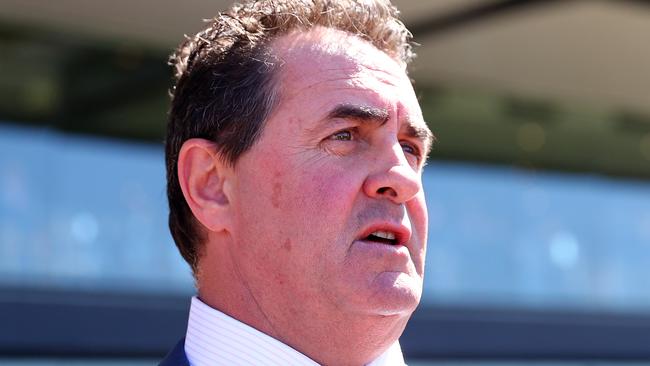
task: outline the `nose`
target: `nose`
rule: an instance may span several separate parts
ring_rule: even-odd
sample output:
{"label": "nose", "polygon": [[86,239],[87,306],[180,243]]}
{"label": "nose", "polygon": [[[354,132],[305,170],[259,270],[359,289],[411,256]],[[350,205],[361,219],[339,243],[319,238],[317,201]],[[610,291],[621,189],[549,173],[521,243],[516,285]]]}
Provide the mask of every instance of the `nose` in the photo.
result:
{"label": "nose", "polygon": [[395,143],[392,147],[389,152],[387,151],[376,157],[376,169],[368,175],[363,185],[363,189],[366,195],[373,198],[386,198],[397,204],[401,204],[407,202],[420,192],[421,188],[421,181],[420,174],[409,164],[399,143]]}

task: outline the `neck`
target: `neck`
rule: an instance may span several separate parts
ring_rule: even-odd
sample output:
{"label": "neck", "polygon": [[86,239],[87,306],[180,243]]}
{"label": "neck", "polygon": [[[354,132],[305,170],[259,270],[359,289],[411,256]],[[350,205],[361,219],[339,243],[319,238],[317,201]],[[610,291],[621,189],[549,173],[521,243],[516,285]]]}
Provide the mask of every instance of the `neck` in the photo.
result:
{"label": "neck", "polygon": [[266,293],[264,287],[251,286],[252,281],[239,271],[235,261],[230,260],[230,255],[222,250],[217,253],[209,253],[216,248],[222,248],[228,246],[208,246],[202,257],[198,276],[199,296],[204,303],[286,344],[321,364],[352,365],[363,365],[372,361],[388,349],[400,336],[411,313],[386,316],[353,313],[339,309],[333,309],[326,299],[316,294],[304,294],[307,298],[291,292],[279,295]]}

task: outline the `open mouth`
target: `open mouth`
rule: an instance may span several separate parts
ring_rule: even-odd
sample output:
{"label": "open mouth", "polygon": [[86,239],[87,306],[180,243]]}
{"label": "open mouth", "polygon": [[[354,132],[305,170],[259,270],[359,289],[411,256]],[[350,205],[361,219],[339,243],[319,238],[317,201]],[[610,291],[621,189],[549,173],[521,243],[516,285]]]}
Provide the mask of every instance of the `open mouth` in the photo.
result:
{"label": "open mouth", "polygon": [[386,231],[374,231],[366,237],[365,236],[364,240],[369,241],[385,244],[392,245],[396,245],[398,242],[394,233]]}

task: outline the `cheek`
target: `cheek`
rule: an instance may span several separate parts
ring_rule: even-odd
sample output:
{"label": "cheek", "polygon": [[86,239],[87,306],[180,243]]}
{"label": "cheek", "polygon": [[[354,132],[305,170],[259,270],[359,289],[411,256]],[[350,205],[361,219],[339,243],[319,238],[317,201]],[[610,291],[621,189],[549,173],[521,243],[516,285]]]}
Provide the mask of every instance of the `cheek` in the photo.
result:
{"label": "cheek", "polygon": [[417,244],[414,249],[413,256],[414,263],[417,271],[421,276],[423,273],[428,234],[428,214],[424,194],[421,192],[418,196],[408,203],[408,209],[413,231],[414,238]]}
{"label": "cheek", "polygon": [[[342,169],[322,164],[315,164],[308,167],[296,167],[277,176],[278,182],[286,182],[282,187],[282,198],[277,211],[285,227],[276,230],[284,230],[282,239],[291,238],[292,244],[292,256],[301,256],[305,262],[318,262],[310,264],[317,269],[317,264],[340,260],[341,252],[347,250],[351,236],[355,233],[356,222],[353,216],[355,204],[358,200],[358,194],[360,190],[360,183]],[[276,182],[273,186],[280,183]]]}
{"label": "cheek", "polygon": [[[287,252],[286,248],[291,248],[291,253],[297,252],[304,243],[315,243],[323,240],[330,244],[340,236],[346,234],[351,224],[351,214],[360,194],[363,180],[363,172],[345,164],[346,160],[339,157],[324,156],[322,151],[297,152],[270,148],[263,151],[257,151],[253,158],[242,163],[240,172],[242,176],[239,198],[246,203],[238,210],[240,214],[240,228],[259,238],[263,237],[267,244]],[[291,241],[291,246],[283,245],[289,237]]]}
{"label": "cheek", "polygon": [[[304,171],[297,182],[294,192],[298,208],[304,211],[308,211],[313,212],[312,218],[317,220],[323,217],[323,221],[329,220],[331,224],[342,224],[341,220],[349,220],[347,216],[351,213],[361,191],[362,179],[356,176],[353,171],[347,170],[337,166],[321,166]],[[342,226],[338,226],[339,231]]]}
{"label": "cheek", "polygon": [[423,239],[426,240],[426,236],[428,227],[428,214],[425,197],[422,190],[415,198],[413,201],[414,206],[413,209],[415,218],[418,226],[418,230],[421,232],[424,237]]}

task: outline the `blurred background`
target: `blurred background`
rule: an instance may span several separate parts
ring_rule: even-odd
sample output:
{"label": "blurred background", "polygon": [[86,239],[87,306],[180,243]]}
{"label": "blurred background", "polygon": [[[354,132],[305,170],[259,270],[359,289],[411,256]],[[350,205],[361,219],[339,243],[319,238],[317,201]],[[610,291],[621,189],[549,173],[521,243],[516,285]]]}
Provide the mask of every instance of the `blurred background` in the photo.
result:
{"label": "blurred background", "polygon": [[[424,299],[401,340],[408,363],[415,365],[533,365],[548,366],[650,364],[650,20],[650,0],[435,0],[394,0],[420,46],[411,73],[428,123],[439,139],[424,173],[430,220]],[[147,0],[82,1],[0,0],[0,365],[153,365],[183,336],[193,284],[190,271],[177,252],[167,229],[163,142],[171,72],[165,60],[184,34],[194,34],[206,19],[230,5],[224,0],[153,1]]]}

